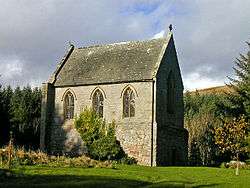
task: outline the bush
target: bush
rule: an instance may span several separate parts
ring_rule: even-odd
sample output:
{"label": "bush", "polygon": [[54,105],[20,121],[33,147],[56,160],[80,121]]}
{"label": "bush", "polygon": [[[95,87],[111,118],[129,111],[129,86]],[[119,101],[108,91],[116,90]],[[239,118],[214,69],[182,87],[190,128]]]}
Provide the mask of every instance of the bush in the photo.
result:
{"label": "bush", "polygon": [[88,147],[89,146],[93,143],[93,142],[101,137],[105,134],[105,122],[100,118],[98,116],[92,109],[89,109],[85,108],[83,112],[75,119],[74,123],[77,130],[80,133],[81,137]]}
{"label": "bush", "polygon": [[130,165],[137,164],[137,160],[135,158],[127,156],[124,157],[118,161],[119,163],[124,164]]}
{"label": "bush", "polygon": [[120,147],[115,139],[115,137],[110,136],[106,135],[108,136],[104,136],[99,139],[94,141],[90,146],[90,149],[92,157],[96,159],[103,160],[107,159],[110,160],[119,158],[119,154],[120,154],[122,149]]}
{"label": "bush", "polygon": [[79,115],[79,117],[75,119],[75,126],[78,132],[80,133],[81,137],[86,144],[88,149],[88,153],[91,158],[101,160],[116,160],[120,159],[125,156],[125,154],[115,136],[115,124],[114,122],[107,124],[91,109],[85,108],[83,112]]}
{"label": "bush", "polygon": [[15,151],[14,149],[13,164],[20,165],[26,165],[47,164],[50,162],[49,157],[44,153],[40,151],[37,151],[37,152],[29,150],[30,151],[25,152],[24,149],[16,149]]}
{"label": "bush", "polygon": [[[23,149],[14,149],[12,153],[12,166],[25,165],[43,165],[53,167],[99,167],[103,168],[103,167],[107,168],[111,168],[112,164],[110,162],[106,161],[102,162],[91,159],[89,157],[85,156],[71,158],[64,156],[49,156],[46,154],[40,151],[26,151],[22,148]],[[8,149],[6,148],[4,149],[0,149],[0,167],[6,167],[8,162]]]}
{"label": "bush", "polygon": [[107,168],[111,168],[112,166],[112,164],[110,162],[106,161],[102,162],[95,160],[88,158],[90,157],[84,156],[83,156],[72,158],[67,157],[63,156],[54,156],[50,158],[50,163],[48,163],[48,166],[53,167],[82,167],[89,168],[94,167]]}

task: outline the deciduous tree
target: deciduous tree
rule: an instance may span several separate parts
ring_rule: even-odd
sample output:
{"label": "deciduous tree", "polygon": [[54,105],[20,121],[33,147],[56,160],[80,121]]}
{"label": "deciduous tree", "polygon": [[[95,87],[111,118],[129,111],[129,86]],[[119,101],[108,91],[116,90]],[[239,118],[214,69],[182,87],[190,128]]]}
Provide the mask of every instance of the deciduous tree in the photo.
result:
{"label": "deciduous tree", "polygon": [[[230,153],[232,158],[237,160],[237,170],[238,170],[238,165],[239,155],[242,153],[247,151],[246,148],[247,127],[248,123],[246,121],[244,116],[242,116],[237,119],[236,118],[230,119],[226,119],[222,126],[215,128],[215,142],[218,146],[219,147],[221,152],[224,153],[228,152]],[[236,170],[236,175],[238,175],[238,171],[237,172]]]}

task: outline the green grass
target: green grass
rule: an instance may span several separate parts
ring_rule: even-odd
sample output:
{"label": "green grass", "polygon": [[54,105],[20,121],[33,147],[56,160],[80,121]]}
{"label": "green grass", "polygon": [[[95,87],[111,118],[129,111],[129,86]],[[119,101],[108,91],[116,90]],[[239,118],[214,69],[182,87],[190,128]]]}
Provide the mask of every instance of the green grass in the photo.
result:
{"label": "green grass", "polygon": [[76,188],[81,187],[113,187],[117,188],[124,187],[169,187],[242,187],[250,187],[250,170],[241,170],[239,176],[235,176],[233,169],[210,168],[206,167],[152,167],[154,168],[139,166],[118,165],[115,169],[95,168],[55,168],[31,166],[20,167],[13,170],[16,176],[7,178],[0,177],[0,187],[19,187],[23,188],[34,187],[72,187]]}

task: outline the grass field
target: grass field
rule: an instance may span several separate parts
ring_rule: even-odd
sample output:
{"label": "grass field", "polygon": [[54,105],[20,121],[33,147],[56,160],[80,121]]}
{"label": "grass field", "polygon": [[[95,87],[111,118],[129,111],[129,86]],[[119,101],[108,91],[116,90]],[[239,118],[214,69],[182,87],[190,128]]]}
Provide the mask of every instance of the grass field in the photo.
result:
{"label": "grass field", "polygon": [[136,187],[194,187],[250,187],[250,170],[241,170],[239,176],[234,176],[234,170],[230,169],[226,169],[202,167],[152,167],[154,168],[139,166],[118,165],[115,169],[95,168],[55,168],[47,167],[27,166],[18,168],[13,170],[16,175],[15,177],[1,178],[0,176],[0,187],[20,187],[24,188],[33,187],[72,187],[76,188],[83,187],[115,187],[113,188],[127,187],[131,188]]}

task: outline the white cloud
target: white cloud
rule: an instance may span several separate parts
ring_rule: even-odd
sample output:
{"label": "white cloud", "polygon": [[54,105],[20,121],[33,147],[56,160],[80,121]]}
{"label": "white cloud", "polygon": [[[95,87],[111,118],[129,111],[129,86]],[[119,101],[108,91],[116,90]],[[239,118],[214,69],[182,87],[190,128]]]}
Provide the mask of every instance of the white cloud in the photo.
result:
{"label": "white cloud", "polygon": [[19,59],[14,57],[4,58],[0,57],[0,84],[3,85],[9,85],[14,86],[23,85],[22,79],[24,71],[24,69],[23,62]]}
{"label": "white cloud", "polygon": [[22,75],[23,69],[23,63],[18,59],[7,59],[9,60],[4,59],[0,59],[1,62],[0,67],[0,74],[3,79],[15,79],[16,76],[18,76]]}
{"label": "white cloud", "polygon": [[188,77],[184,78],[183,77],[184,83],[184,90],[187,90],[192,91],[198,89],[202,89],[212,87],[224,85],[224,80],[219,80],[206,77],[204,77],[198,73],[196,72],[197,73],[192,73],[186,76]]}
{"label": "white cloud", "polygon": [[153,39],[161,38],[165,35],[165,31],[164,30],[160,31],[160,32],[155,34],[152,38]]}

